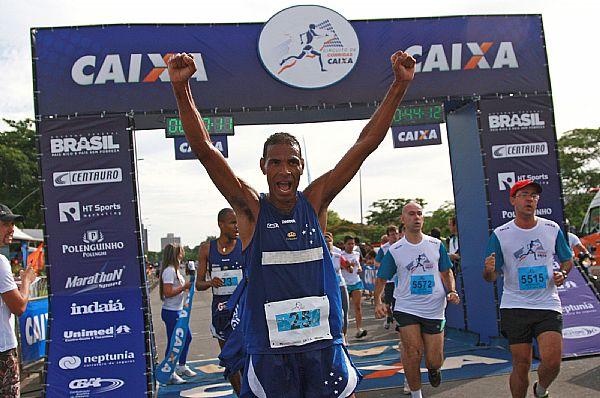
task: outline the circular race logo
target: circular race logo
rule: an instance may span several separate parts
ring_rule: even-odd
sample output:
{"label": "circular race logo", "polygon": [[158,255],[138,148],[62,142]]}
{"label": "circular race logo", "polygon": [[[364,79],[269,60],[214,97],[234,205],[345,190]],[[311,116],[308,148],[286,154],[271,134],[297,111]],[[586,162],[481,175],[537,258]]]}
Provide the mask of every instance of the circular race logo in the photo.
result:
{"label": "circular race logo", "polygon": [[260,58],[266,70],[278,80],[293,87],[313,89],[325,87],[337,83],[351,72],[356,63],[359,52],[359,44],[357,35],[352,26],[346,19],[336,12],[324,7],[312,5],[304,5],[287,8],[274,15],[264,26],[259,37],[258,50]]}

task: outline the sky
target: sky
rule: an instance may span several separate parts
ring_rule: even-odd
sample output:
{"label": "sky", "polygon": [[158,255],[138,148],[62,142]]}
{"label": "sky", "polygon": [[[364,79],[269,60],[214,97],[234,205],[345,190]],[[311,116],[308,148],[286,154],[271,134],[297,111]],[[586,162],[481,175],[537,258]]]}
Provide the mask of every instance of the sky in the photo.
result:
{"label": "sky", "polygon": [[[491,14],[542,14],[555,110],[556,130],[559,134],[575,128],[600,128],[600,114],[597,110],[599,52],[595,50],[600,2],[593,0],[530,0],[472,1],[420,0],[415,2],[365,1],[315,1],[307,3],[326,6],[338,12],[348,20]],[[124,23],[197,23],[264,22],[281,9],[303,3],[287,1],[179,1],[175,2],[141,1],[20,1],[0,0],[0,85],[3,94],[0,98],[0,118],[19,119],[34,116],[32,89],[30,27],[42,27]],[[171,232],[181,237],[183,244],[193,247],[210,235],[218,235],[216,213],[228,204],[210,182],[205,171],[197,161],[174,161],[173,142],[164,138],[164,131],[137,131],[136,135],[141,211],[142,221],[148,229],[150,250],[160,250],[160,238]],[[367,216],[370,203],[383,198],[423,198],[427,201],[426,211],[432,211],[453,198],[447,142],[444,129],[442,145],[417,148],[393,149],[391,134],[362,166],[362,213]],[[358,136],[367,121],[351,121],[298,125],[236,126],[236,135],[229,139],[229,162],[234,171],[261,193],[267,190],[266,181],[258,166],[263,140],[273,132],[288,131],[306,142],[304,154],[313,179],[332,168]],[[329,207],[345,218],[357,223],[361,221],[359,178],[355,177]],[[306,172],[299,188],[307,186]]]}

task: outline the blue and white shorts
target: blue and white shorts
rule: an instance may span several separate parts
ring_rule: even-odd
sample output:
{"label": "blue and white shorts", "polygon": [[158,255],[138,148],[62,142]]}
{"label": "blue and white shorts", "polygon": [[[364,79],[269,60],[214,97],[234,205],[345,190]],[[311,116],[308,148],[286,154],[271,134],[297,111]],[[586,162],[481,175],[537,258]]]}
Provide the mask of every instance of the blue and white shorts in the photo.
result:
{"label": "blue and white shorts", "polygon": [[345,347],[339,343],[325,348],[301,353],[281,354],[247,355],[244,370],[241,393],[241,398],[328,398],[332,397],[339,398],[347,397],[354,392],[362,376],[350,359]]}

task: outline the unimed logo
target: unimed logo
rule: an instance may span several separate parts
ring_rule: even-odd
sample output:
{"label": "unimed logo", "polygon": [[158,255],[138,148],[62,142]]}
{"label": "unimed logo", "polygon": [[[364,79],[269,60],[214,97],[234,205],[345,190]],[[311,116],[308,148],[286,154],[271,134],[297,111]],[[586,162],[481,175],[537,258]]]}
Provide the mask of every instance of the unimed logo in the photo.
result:
{"label": "unimed logo", "polygon": [[83,170],[69,171],[53,172],[53,185],[56,187],[60,187],[76,185],[83,185],[122,182],[122,168],[108,168],[106,169],[95,169]]}
{"label": "unimed logo", "polygon": [[[72,80],[79,85],[100,85],[110,83],[118,84],[166,82],[170,81],[167,68],[167,62],[173,54],[169,53],[162,55],[158,53],[135,53],[131,54],[108,54],[102,58],[95,55],[84,55],[75,61],[71,69]],[[193,53],[197,70],[191,78],[197,81],[204,81],[208,80],[201,53]],[[151,64],[151,69],[141,67],[144,61]]]}

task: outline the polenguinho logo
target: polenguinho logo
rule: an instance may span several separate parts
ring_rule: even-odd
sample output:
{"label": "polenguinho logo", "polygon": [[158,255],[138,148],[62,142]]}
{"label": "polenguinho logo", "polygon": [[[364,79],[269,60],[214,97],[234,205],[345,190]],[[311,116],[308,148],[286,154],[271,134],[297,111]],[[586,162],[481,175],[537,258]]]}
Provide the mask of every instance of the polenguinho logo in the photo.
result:
{"label": "polenguinho logo", "polygon": [[347,20],[335,11],[324,7],[313,5],[302,5],[285,9],[274,15],[264,26],[259,37],[258,48],[259,56],[266,70],[276,79],[292,87],[312,89],[321,88],[337,83],[350,73],[356,64],[359,52],[359,43],[355,30]]}

